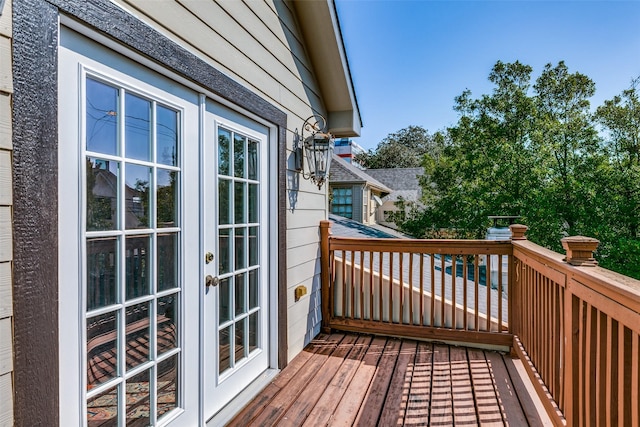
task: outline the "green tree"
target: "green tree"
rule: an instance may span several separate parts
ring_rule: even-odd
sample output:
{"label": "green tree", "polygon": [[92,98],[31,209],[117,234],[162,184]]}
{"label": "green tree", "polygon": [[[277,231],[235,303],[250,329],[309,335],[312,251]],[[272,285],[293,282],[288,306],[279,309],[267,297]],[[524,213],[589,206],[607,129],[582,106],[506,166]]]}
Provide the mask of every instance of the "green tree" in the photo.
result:
{"label": "green tree", "polygon": [[605,199],[603,211],[607,220],[600,235],[595,236],[602,241],[598,251],[600,265],[640,279],[640,240],[638,235],[640,218],[640,96],[639,92],[640,76],[632,81],[630,88],[610,100],[606,100],[596,111],[596,120],[602,126],[604,133],[605,147],[608,157],[608,162],[601,176],[598,194]]}
{"label": "green tree", "polygon": [[482,237],[486,231],[487,216],[501,214],[522,214],[528,204],[531,188],[536,180],[533,155],[530,146],[530,139],[534,102],[528,94],[532,68],[519,62],[505,63],[498,61],[494,66],[488,78],[495,85],[491,94],[474,99],[468,89],[456,98],[454,109],[461,114],[457,125],[448,129],[448,139],[439,156],[425,159],[425,179],[423,183],[424,204],[426,208],[422,214],[410,215],[405,227],[418,228],[425,225],[425,233],[418,233],[429,237],[441,235],[441,229],[450,229],[449,235],[463,237]]}
{"label": "green tree", "polygon": [[355,160],[367,168],[400,168],[417,167],[421,166],[423,159],[425,155],[437,156],[439,146],[442,142],[444,135],[439,132],[431,134],[425,129],[419,126],[410,126],[395,133],[390,134],[378,144],[378,146],[373,150],[357,155]]}
{"label": "green tree", "polygon": [[531,211],[528,219],[538,224],[538,229],[531,234],[532,238],[542,244],[559,249],[559,239],[564,235],[586,234],[591,223],[596,222],[594,193],[595,171],[603,158],[599,155],[598,135],[591,116],[589,98],[595,94],[595,83],[588,77],[578,72],[570,73],[564,61],[560,61],[555,67],[548,63],[534,85],[536,108],[535,130],[533,140],[539,164],[543,166],[545,186],[539,190],[539,204],[545,208]]}

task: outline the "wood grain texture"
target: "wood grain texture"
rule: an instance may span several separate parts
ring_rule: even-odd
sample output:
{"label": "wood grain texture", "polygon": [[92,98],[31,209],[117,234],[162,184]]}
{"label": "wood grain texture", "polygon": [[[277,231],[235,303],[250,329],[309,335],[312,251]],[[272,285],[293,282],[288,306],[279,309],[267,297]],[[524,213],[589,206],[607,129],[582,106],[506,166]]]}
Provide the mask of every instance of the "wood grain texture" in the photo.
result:
{"label": "wood grain texture", "polygon": [[0,35],[0,92],[11,93],[13,92],[12,63],[12,39],[4,35]]}
{"label": "wood grain texture", "polygon": [[12,323],[11,318],[0,319],[0,376],[13,371],[13,351]]}
{"label": "wood grain texture", "polygon": [[5,1],[4,3],[3,10],[0,11],[1,15],[0,16],[0,35],[8,37],[12,37],[12,1]]}
{"label": "wood grain texture", "polygon": [[13,296],[12,283],[11,262],[2,262],[0,265],[0,319],[12,316],[13,312]]}
{"label": "wood grain texture", "polygon": [[49,3],[37,0],[13,1],[13,149],[13,192],[17,197],[13,200],[14,250],[13,276],[14,322],[14,410],[15,424],[19,426],[54,425],[59,425],[58,314],[57,308],[58,294],[58,202],[58,140],[57,109],[57,86],[58,10]]}
{"label": "wood grain texture", "polygon": [[[320,335],[273,380],[229,425],[236,426],[290,425],[343,427],[358,426],[479,425],[478,417],[490,423],[497,419],[513,426],[528,425],[539,426],[544,418],[537,414],[544,407],[520,403],[520,398],[528,398],[528,390],[535,394],[526,374],[510,374],[502,355],[492,352],[421,342],[349,334],[336,343],[337,335]],[[472,385],[472,374],[480,393],[479,397]],[[487,385],[490,392],[489,399],[483,393]],[[481,360],[481,368],[473,364]],[[476,353],[467,358],[467,351]]]}
{"label": "wood grain texture", "polygon": [[13,407],[12,377],[12,376],[9,372],[8,374],[0,375],[0,426],[14,426]]}
{"label": "wood grain texture", "polygon": [[[12,149],[12,128],[11,99],[11,95],[0,91],[0,149],[6,149],[8,150]],[[0,61],[4,61],[4,58],[0,58]]]}
{"label": "wood grain texture", "polygon": [[8,206],[12,204],[13,197],[12,186],[12,171],[11,152],[6,150],[0,150],[0,205],[4,206]]}

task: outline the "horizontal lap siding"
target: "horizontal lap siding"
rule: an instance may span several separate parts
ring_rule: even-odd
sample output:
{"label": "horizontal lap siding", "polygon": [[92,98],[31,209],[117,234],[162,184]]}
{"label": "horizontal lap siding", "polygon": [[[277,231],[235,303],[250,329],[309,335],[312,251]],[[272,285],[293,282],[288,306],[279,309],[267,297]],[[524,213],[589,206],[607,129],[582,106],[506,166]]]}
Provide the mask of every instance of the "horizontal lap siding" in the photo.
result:
{"label": "horizontal lap siding", "polygon": [[[293,144],[295,130],[301,131],[303,121],[315,111],[324,111],[324,105],[299,31],[294,9],[290,2],[268,0],[258,1],[146,0],[142,1],[118,0],[117,3],[167,36],[277,107],[287,114],[287,190],[286,198],[287,212],[278,213],[287,217],[287,235],[282,237],[287,241],[287,304],[289,360],[299,352],[320,329],[319,244],[318,226],[320,221],[326,218],[326,184],[321,190],[294,171]],[[299,286],[307,287],[307,293],[297,303],[294,298],[294,289]]]}
{"label": "horizontal lap siding", "polygon": [[12,302],[12,283],[11,264],[13,247],[12,238],[11,212],[12,198],[12,170],[11,161],[12,137],[11,114],[11,99],[13,91],[12,79],[11,40],[12,29],[11,24],[11,0],[5,2],[0,18],[0,426],[13,425],[13,397],[12,374],[13,369]]}

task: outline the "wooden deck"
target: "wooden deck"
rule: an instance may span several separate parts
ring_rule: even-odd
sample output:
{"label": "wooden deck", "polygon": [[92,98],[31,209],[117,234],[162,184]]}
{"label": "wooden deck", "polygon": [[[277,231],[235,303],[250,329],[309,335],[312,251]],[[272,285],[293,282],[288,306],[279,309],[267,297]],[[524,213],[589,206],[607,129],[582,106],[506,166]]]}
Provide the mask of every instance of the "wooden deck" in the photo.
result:
{"label": "wooden deck", "polygon": [[230,422],[229,426],[390,426],[403,425],[460,426],[483,425],[539,426],[549,422],[540,405],[536,405],[531,395],[532,388],[527,377],[523,380],[518,360],[496,352],[407,340],[351,334],[321,334],[302,352],[257,396]]}

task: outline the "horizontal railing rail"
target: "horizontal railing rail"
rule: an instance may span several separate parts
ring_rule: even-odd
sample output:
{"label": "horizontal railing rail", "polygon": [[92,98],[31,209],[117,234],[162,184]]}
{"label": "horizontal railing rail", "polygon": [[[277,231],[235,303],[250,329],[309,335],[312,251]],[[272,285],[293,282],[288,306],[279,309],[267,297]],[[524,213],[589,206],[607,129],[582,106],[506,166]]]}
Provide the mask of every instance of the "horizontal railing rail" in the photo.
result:
{"label": "horizontal railing rail", "polygon": [[323,300],[323,323],[324,327],[359,332],[369,332],[400,336],[497,345],[509,347],[514,340],[508,328],[509,269],[512,247],[509,241],[461,240],[367,239],[360,239],[329,236],[329,222],[322,222]]}

